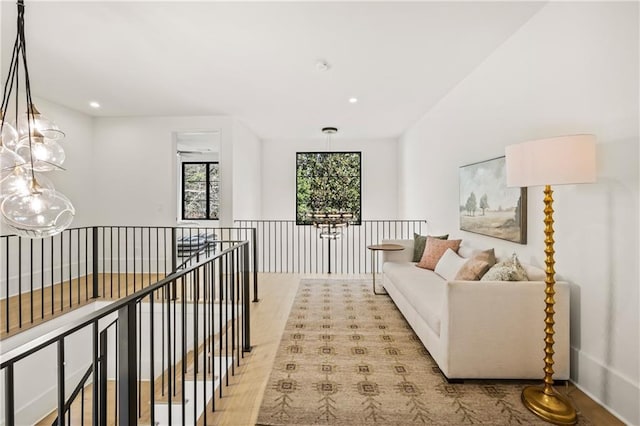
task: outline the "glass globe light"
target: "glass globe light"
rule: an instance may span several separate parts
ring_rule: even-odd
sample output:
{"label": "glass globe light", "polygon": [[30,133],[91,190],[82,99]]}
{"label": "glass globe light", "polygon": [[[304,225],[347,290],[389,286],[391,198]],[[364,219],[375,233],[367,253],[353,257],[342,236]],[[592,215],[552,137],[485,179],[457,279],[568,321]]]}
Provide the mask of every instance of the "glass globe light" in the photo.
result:
{"label": "glass globe light", "polygon": [[45,137],[37,131],[34,131],[30,139],[29,136],[22,136],[16,148],[16,153],[21,157],[28,161],[33,158],[33,169],[40,172],[49,171],[60,169],[65,159],[65,153],[62,147],[54,140]]}
{"label": "glass globe light", "polygon": [[[11,174],[0,180],[0,203],[9,196],[15,194],[28,194],[33,183],[33,177],[32,173],[23,167],[17,167]],[[53,183],[43,175],[39,173],[35,173],[36,182],[43,188],[52,190],[55,189]]]}
{"label": "glass globe light", "polygon": [[4,114],[0,109],[0,124],[2,127],[2,131],[0,135],[0,139],[3,145],[7,148],[14,151],[18,140],[18,134],[15,128],[9,123],[4,120]]}
{"label": "glass globe light", "polygon": [[3,142],[0,138],[0,180],[12,174],[17,167],[25,165],[26,161],[21,157],[13,151],[4,146]]}
{"label": "glass globe light", "polygon": [[21,114],[18,119],[16,128],[20,137],[26,136],[29,132],[30,129],[32,131],[36,130],[48,139],[57,140],[64,138],[65,134],[61,131],[55,123],[40,113],[37,109],[34,104],[31,104],[28,112]]}
{"label": "glass globe light", "polygon": [[16,233],[21,236],[31,238],[42,238],[58,234],[70,225],[75,214],[75,210],[69,199],[58,191],[41,187],[37,182],[33,181],[30,190],[26,193],[17,193],[4,198],[0,207],[0,212],[5,223]]}

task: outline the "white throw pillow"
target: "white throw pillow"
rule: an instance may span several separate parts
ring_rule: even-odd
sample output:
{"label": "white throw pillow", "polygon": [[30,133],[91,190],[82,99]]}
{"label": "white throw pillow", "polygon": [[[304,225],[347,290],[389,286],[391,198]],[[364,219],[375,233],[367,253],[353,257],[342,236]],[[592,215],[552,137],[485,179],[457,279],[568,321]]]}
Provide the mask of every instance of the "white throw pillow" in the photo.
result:
{"label": "white throw pillow", "polygon": [[434,271],[439,275],[448,281],[452,281],[455,277],[460,268],[466,263],[467,259],[461,257],[449,248],[445,252],[440,259],[436,265]]}

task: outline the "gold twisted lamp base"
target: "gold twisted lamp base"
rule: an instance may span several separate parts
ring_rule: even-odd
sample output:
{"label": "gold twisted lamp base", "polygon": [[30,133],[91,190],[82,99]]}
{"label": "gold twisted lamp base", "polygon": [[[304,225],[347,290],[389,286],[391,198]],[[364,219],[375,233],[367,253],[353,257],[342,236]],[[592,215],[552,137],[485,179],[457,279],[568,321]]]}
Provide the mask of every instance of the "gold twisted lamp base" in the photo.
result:
{"label": "gold twisted lamp base", "polygon": [[546,267],[545,308],[545,365],[544,370],[545,374],[543,386],[531,386],[524,389],[522,393],[522,402],[528,409],[541,418],[552,423],[563,425],[574,425],[577,421],[576,411],[568,399],[556,391],[553,387],[553,364],[554,324],[555,284],[554,255],[553,202],[551,186],[546,185],[544,190],[545,216],[545,263]]}
{"label": "gold twisted lamp base", "polygon": [[530,386],[525,388],[522,393],[522,400],[525,406],[536,415],[547,421],[560,425],[574,425],[577,421],[577,417],[576,412],[567,398],[557,392],[555,389],[551,388],[551,394],[547,394],[545,390],[546,386]]}

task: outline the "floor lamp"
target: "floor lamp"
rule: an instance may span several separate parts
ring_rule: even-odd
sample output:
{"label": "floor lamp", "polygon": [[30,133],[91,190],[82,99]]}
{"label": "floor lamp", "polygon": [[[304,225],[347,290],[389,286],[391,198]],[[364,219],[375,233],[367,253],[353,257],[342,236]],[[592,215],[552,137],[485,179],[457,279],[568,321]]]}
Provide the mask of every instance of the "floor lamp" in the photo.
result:
{"label": "floor lamp", "polygon": [[587,183],[596,182],[595,139],[594,135],[570,135],[533,141],[507,146],[505,151],[506,159],[507,186],[516,187],[544,186],[545,260],[546,269],[544,338],[544,384],[540,386],[529,386],[522,391],[522,402],[532,412],[543,419],[556,424],[567,425],[575,424],[577,420],[576,411],[568,399],[553,389],[553,364],[555,284],[554,256],[553,201],[551,185]]}

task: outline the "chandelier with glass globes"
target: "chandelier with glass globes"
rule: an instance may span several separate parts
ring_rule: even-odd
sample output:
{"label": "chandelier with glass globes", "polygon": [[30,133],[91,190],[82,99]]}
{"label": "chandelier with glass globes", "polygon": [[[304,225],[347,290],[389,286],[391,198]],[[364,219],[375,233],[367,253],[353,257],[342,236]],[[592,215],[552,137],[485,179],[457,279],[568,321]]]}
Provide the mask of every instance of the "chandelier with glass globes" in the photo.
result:
{"label": "chandelier with glass globes", "polygon": [[[60,170],[65,159],[65,153],[59,142],[65,135],[54,123],[39,112],[32,100],[28,66],[26,56],[24,28],[24,0],[17,0],[17,32],[8,73],[4,85],[2,103],[0,107],[0,214],[4,225],[20,236],[32,238],[43,238],[59,233],[70,225],[75,214],[75,210],[70,200],[61,193],[55,190],[51,182],[43,173]],[[24,102],[25,112],[19,113],[20,101],[19,96],[20,84],[24,80]],[[14,121],[9,122],[8,113],[9,109],[15,109]]]}

